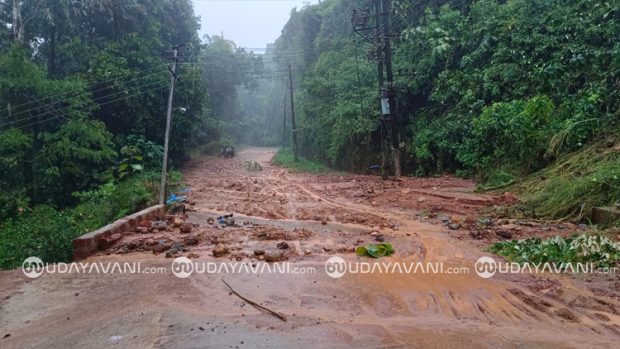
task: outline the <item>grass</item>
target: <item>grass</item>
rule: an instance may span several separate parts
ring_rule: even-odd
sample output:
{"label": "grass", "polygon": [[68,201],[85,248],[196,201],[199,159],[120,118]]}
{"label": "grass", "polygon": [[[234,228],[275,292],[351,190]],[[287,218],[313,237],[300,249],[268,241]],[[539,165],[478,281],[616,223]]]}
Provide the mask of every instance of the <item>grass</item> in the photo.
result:
{"label": "grass", "polygon": [[620,199],[620,145],[618,141],[620,132],[615,132],[578,151],[562,156],[546,168],[527,177],[512,187],[511,191],[518,193],[525,200],[525,205],[534,212],[536,216],[549,219],[581,221],[588,220],[593,208],[599,206],[614,206]]}
{"label": "grass", "polygon": [[299,157],[298,161],[294,161],[294,156],[292,150],[287,148],[279,150],[274,156],[272,162],[277,165],[283,167],[296,171],[302,172],[317,173],[323,173],[329,171],[329,168],[322,164]]}

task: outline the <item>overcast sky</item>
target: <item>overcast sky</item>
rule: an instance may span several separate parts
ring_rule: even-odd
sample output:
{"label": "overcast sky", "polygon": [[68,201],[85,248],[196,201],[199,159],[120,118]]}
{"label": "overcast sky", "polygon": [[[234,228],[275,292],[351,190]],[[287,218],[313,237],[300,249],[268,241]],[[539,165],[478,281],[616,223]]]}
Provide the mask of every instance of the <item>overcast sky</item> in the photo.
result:
{"label": "overcast sky", "polygon": [[238,46],[252,48],[262,48],[275,41],[289,18],[291,10],[295,7],[301,9],[305,3],[315,4],[319,0],[209,0],[193,0],[195,13],[201,18],[200,38],[206,34],[211,35],[219,35],[223,33],[225,38],[235,41]]}

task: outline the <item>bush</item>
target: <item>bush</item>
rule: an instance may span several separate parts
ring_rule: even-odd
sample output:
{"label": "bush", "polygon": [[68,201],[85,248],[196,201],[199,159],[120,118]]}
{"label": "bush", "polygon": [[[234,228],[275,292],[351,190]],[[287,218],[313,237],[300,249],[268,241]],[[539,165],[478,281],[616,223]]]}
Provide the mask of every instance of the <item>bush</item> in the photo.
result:
{"label": "bush", "polygon": [[603,236],[597,235],[581,234],[566,239],[558,236],[544,240],[537,238],[533,238],[522,240],[504,241],[494,244],[489,250],[512,261],[519,263],[586,263],[591,262],[600,267],[608,267],[613,266],[620,261],[620,243],[615,243]]}
{"label": "bush", "polygon": [[[156,203],[159,187],[159,173],[147,172],[136,175],[119,182],[113,182],[107,183],[94,190],[73,194],[80,202],[75,208],[62,211],[46,205],[38,206],[14,219],[9,219],[0,226],[0,268],[6,269],[18,267],[28,256],[36,256],[49,263],[70,261],[72,256],[72,240],[78,236],[97,229],[111,222]],[[169,176],[169,192],[177,191],[181,182],[180,172],[171,172]]]}
{"label": "bush", "polygon": [[[550,139],[554,133],[558,123],[554,113],[555,107],[549,98],[545,96],[539,96],[531,99],[526,102],[517,100],[507,103],[495,103],[484,109],[482,113],[472,121],[472,127],[471,134],[466,138],[465,143],[458,155],[458,159],[463,162],[465,166],[476,170],[484,181],[488,180],[492,171],[498,168],[513,168],[519,172],[525,173],[540,168],[544,163],[544,156],[547,151]],[[504,173],[503,177],[507,177]]]}
{"label": "bush", "polygon": [[66,262],[71,260],[72,254],[72,240],[80,234],[70,223],[70,213],[59,211],[49,206],[43,205],[37,207],[31,212],[9,220],[2,224],[0,235],[0,268],[5,269],[14,268],[22,264],[25,258],[32,256],[37,256],[45,262]]}
{"label": "bush", "polygon": [[318,173],[325,172],[329,169],[322,164],[307,160],[299,157],[298,161],[294,161],[294,156],[293,152],[289,149],[280,149],[274,156],[272,160],[274,164],[294,170],[305,172]]}

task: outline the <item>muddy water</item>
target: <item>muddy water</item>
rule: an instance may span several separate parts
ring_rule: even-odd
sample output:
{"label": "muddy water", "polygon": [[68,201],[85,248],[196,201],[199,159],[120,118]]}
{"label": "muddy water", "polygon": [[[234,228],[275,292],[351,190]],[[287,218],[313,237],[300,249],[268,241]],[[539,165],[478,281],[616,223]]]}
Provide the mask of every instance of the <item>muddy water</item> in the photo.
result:
{"label": "muddy water", "polygon": [[[615,348],[620,336],[620,305],[612,293],[594,292],[582,280],[560,276],[498,276],[482,280],[473,270],[477,258],[486,255],[476,243],[462,239],[444,227],[422,220],[419,211],[440,207],[442,212],[470,214],[496,199],[472,193],[473,183],[449,178],[384,183],[375,177],[297,174],[268,164],[274,149],[252,148],[241,151],[238,158],[230,160],[207,158],[191,162],[184,173],[191,191],[190,219],[195,223],[200,243],[189,250],[199,256],[196,261],[259,263],[252,251],[258,248],[268,250],[283,240],[291,246],[285,253],[291,265],[315,272],[291,274],[198,274],[182,280],[168,273],[164,275],[47,275],[27,283],[14,272],[0,272],[0,280],[5,297],[0,308],[0,339],[1,348],[102,348],[106,347],[137,348],[476,348]],[[470,268],[469,272],[442,273],[348,273],[336,279],[326,275],[325,260],[336,255],[348,263],[444,263],[444,268]],[[397,254],[376,261],[354,255],[352,248],[373,242],[378,233],[395,246]],[[100,255],[88,261],[140,261],[146,265],[170,267],[171,260],[148,252],[140,253]],[[285,322],[255,308],[229,292],[222,278],[240,294],[288,317]],[[239,226],[224,228],[209,225],[207,218],[234,212]],[[218,242],[231,247],[231,255],[217,259],[210,254]],[[590,281],[607,290],[619,280],[601,276]],[[264,171],[248,172],[242,162],[256,159]]]}

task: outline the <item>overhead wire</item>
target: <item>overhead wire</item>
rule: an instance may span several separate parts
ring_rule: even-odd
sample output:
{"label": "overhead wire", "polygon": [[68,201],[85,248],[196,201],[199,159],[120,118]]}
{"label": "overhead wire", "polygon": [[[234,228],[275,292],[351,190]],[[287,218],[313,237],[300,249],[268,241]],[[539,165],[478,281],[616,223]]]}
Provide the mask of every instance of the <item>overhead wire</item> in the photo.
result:
{"label": "overhead wire", "polygon": [[[127,96],[111,101],[105,102],[98,105],[100,106],[107,105],[124,99],[129,98],[159,89],[166,87],[167,86],[160,86],[150,89],[146,90]],[[58,115],[47,119],[41,120],[40,120],[24,125],[19,126],[14,128],[22,129],[25,128],[39,124],[56,119],[57,119],[61,116],[58,116]]]}

